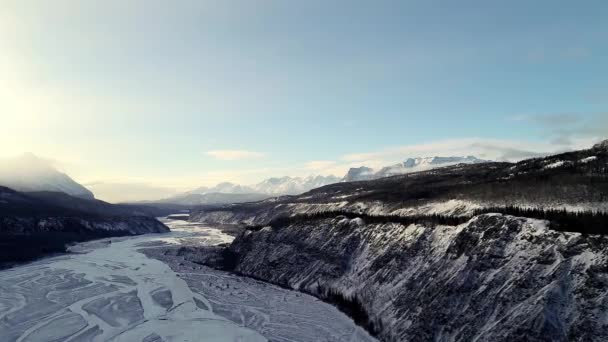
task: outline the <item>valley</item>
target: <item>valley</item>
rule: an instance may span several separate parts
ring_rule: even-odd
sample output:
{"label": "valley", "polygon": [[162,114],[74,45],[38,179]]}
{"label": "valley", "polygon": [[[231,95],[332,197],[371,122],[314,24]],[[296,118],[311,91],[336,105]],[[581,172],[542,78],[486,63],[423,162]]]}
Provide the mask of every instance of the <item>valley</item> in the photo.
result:
{"label": "valley", "polygon": [[0,0],[0,342],[608,342],[608,0],[584,1],[294,1]]}

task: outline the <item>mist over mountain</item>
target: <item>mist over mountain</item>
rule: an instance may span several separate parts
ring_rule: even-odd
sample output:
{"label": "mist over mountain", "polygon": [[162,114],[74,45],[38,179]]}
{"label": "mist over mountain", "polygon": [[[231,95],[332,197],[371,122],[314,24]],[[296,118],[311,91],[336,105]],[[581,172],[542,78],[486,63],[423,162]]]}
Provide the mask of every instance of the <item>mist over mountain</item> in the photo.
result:
{"label": "mist over mountain", "polygon": [[66,174],[59,171],[48,161],[38,157],[31,153],[26,153],[20,156],[8,159],[0,160],[0,185],[1,185],[23,192],[47,191],[62,192],[74,196],[87,199],[93,199],[94,195],[91,191],[75,181]]}

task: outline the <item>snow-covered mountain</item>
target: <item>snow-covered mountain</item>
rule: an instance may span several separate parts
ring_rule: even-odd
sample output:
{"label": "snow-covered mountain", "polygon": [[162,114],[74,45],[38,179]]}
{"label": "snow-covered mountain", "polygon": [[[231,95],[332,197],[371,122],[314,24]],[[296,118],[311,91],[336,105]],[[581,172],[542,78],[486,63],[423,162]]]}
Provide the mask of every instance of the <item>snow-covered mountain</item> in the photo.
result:
{"label": "snow-covered mountain", "polygon": [[362,166],[363,167],[350,168],[347,173],[343,178],[343,181],[346,182],[360,181],[373,179],[375,173],[373,169],[368,167]]}
{"label": "snow-covered mountain", "polygon": [[472,156],[464,157],[443,157],[409,158],[405,162],[385,167],[377,171],[365,166],[350,169],[343,179],[332,175],[327,176],[313,175],[306,177],[272,177],[252,185],[241,185],[228,182],[220,183],[212,187],[200,187],[190,191],[157,201],[149,201],[144,203],[172,203],[193,206],[199,205],[253,202],[276,196],[291,195],[298,195],[320,187],[340,182],[350,182],[377,179],[402,174],[427,170],[435,168],[459,164],[473,164],[489,162]]}
{"label": "snow-covered mountain", "polygon": [[404,162],[384,167],[377,171],[365,166],[356,168],[351,168],[342,180],[346,182],[369,180],[376,179],[409,173],[428,170],[436,168],[460,164],[473,164],[489,162],[491,161],[480,159],[474,156],[458,156],[444,157],[437,156],[433,157],[427,157],[409,158]]}
{"label": "snow-covered mountain", "polygon": [[195,189],[191,191],[186,192],[186,194],[198,194],[202,195],[214,193],[233,194],[244,194],[255,193],[256,191],[250,187],[236,184],[228,182],[222,182],[213,187],[200,187]]}
{"label": "snow-covered mountain", "polygon": [[315,188],[334,183],[339,182],[340,178],[332,175],[328,176],[315,175],[305,177],[274,177],[266,179],[256,184],[249,186],[236,184],[228,182],[220,183],[212,187],[200,187],[191,191],[186,192],[185,194],[198,194],[202,195],[215,193],[228,194],[253,194],[276,195],[294,195],[303,193]]}
{"label": "snow-covered mountain", "polygon": [[318,176],[298,177],[292,177],[270,178],[263,181],[253,186],[256,192],[271,195],[293,195],[300,194],[319,187],[335,183],[340,181],[340,178],[332,175],[326,176],[316,175]]}
{"label": "snow-covered mountain", "polygon": [[202,187],[158,201],[148,202],[143,203],[169,203],[193,206],[209,204],[216,204],[239,203],[259,201],[276,196],[300,194],[322,186],[339,182],[340,178],[333,176],[322,176],[297,177],[277,177],[269,178],[259,183],[249,186],[241,185],[228,182],[220,183],[212,187]]}
{"label": "snow-covered mountain", "polygon": [[30,153],[27,153],[17,157],[8,159],[0,160],[0,185],[1,185],[23,192],[47,191],[62,192],[72,196],[88,199],[93,199],[94,195],[91,191],[75,181],[67,175],[55,169],[49,162]]}

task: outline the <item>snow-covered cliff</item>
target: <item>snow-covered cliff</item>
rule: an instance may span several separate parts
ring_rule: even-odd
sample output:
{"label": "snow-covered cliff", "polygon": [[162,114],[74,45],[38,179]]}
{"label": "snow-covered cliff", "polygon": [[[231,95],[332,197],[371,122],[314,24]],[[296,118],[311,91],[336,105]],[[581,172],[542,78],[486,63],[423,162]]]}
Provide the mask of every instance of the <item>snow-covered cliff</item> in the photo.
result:
{"label": "snow-covered cliff", "polygon": [[331,290],[362,303],[372,322],[379,330],[381,339],[387,341],[598,341],[608,339],[608,292],[608,239],[600,236],[583,236],[577,233],[559,233],[548,229],[544,221],[487,213],[458,226],[401,225],[393,223],[369,224],[358,218],[338,217],[276,228],[266,227],[256,231],[248,231],[236,239],[229,249],[236,256],[235,271],[261,279],[314,293]]}
{"label": "snow-covered cliff", "polygon": [[[455,166],[370,181],[338,183],[316,189],[304,194],[252,203],[200,207],[191,212],[191,220],[208,223],[239,224],[248,227],[229,247],[218,254],[200,250],[202,259],[250,276],[315,294],[324,299],[362,309],[365,314],[358,314],[359,322],[377,331],[383,341],[602,341],[608,339],[608,230],[606,213],[608,209],[608,150],[597,146],[591,149],[513,163],[482,163]],[[537,220],[531,217],[545,217],[552,221]],[[506,214],[518,211],[517,217]]]}

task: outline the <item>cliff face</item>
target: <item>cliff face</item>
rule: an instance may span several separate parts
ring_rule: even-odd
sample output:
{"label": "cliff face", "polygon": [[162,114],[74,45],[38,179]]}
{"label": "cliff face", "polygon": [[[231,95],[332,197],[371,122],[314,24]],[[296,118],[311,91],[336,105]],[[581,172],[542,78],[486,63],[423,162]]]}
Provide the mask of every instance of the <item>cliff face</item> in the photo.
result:
{"label": "cliff face", "polygon": [[379,331],[382,341],[597,341],[608,339],[608,266],[608,239],[598,236],[583,236],[577,233],[564,233],[548,230],[544,221],[494,214],[479,215],[459,226],[435,226],[387,224],[366,224],[363,220],[338,217],[274,228],[266,227],[256,231],[248,230],[229,247],[234,270],[261,279],[314,293],[330,290],[360,302]]}

